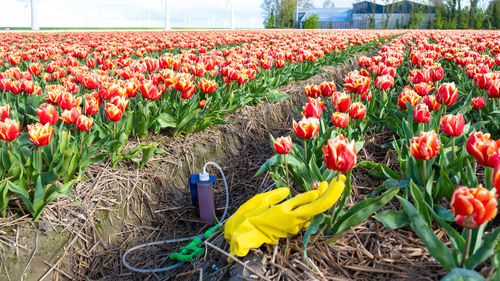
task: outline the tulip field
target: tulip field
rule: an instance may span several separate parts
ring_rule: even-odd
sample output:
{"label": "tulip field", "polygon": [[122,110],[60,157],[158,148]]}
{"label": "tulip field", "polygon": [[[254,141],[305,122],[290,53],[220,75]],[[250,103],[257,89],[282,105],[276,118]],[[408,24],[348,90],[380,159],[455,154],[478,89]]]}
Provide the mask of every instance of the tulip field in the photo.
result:
{"label": "tulip field", "polygon": [[[265,103],[281,103],[290,97],[277,89],[281,86],[303,80],[322,72],[323,66],[356,64],[356,70],[345,73],[342,81],[325,81],[305,86],[295,116],[285,135],[270,137],[274,153],[260,167],[255,176],[268,174],[277,187],[288,187],[295,194],[317,189],[321,181],[331,181],[346,175],[345,188],[339,201],[328,211],[314,217],[302,233],[302,254],[305,264],[313,266],[308,257],[314,249],[311,245],[318,235],[331,237],[331,243],[372,217],[386,228],[412,230],[446,273],[442,280],[459,280],[463,276],[476,280],[500,280],[500,226],[496,219],[500,189],[500,32],[489,31],[325,30],[321,31],[274,30],[266,31],[173,31],[30,33],[0,33],[0,215],[5,216],[18,206],[35,222],[43,218],[45,208],[62,197],[71,197],[75,183],[88,180],[86,171],[94,165],[108,160],[112,168],[122,161],[137,169],[145,167],[151,158],[166,153],[154,139],[159,136],[181,139],[229,123],[227,115],[238,116],[239,109]],[[383,133],[391,135],[391,141],[379,145],[397,155],[396,165],[369,160],[357,161],[368,136]],[[367,198],[351,205],[356,171],[365,173],[382,184],[372,187]],[[124,150],[129,140],[142,140],[134,148]],[[442,230],[446,235],[436,235],[436,229]]]}

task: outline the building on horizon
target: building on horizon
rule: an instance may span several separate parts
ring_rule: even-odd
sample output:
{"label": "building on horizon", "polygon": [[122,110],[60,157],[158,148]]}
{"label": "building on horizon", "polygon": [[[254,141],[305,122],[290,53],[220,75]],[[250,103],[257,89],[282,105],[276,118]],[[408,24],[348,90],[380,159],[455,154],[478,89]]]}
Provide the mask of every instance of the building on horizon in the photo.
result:
{"label": "building on horizon", "polygon": [[315,14],[319,16],[318,28],[323,29],[363,29],[374,28],[379,29],[384,28],[387,20],[387,28],[404,28],[408,26],[410,19],[411,12],[415,9],[420,9],[425,17],[421,27],[424,28],[427,23],[433,20],[435,11],[433,6],[428,5],[413,1],[405,0],[385,5],[381,2],[375,1],[359,0],[361,1],[354,2],[352,8],[319,8],[299,9],[298,14],[298,24],[295,26],[302,29],[306,19]]}

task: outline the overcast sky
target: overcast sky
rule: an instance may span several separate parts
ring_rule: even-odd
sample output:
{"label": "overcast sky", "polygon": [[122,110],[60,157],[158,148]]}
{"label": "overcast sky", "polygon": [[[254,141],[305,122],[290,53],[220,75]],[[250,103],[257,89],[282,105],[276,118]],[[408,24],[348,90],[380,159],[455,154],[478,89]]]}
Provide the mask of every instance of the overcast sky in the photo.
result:
{"label": "overcast sky", "polygon": [[[77,1],[65,0],[33,0],[38,2],[39,27],[144,27],[163,27],[165,13],[163,7],[164,0],[81,0]],[[206,27],[230,28],[230,6],[227,0],[169,0],[171,27]],[[29,0],[0,0],[0,5],[2,13],[0,17],[0,27],[27,27],[31,25]],[[237,28],[262,28],[263,16],[260,6],[263,0],[233,0],[235,9],[235,23]],[[352,0],[334,0],[336,7],[352,7]],[[314,0],[316,6],[321,7],[324,0]]]}

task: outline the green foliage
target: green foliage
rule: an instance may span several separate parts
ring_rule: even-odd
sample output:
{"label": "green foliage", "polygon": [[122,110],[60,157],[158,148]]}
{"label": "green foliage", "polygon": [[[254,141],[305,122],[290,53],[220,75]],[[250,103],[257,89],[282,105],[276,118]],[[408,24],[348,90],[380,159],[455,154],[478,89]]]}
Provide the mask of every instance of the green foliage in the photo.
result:
{"label": "green foliage", "polygon": [[304,28],[307,29],[317,29],[319,24],[319,16],[316,14],[314,14],[307,18],[303,25]]}
{"label": "green foliage", "polygon": [[442,29],[444,25],[443,22],[442,12],[443,13],[442,7],[436,7],[436,11],[434,19],[434,29]]}
{"label": "green foliage", "polygon": [[409,27],[411,29],[417,29],[421,28],[423,23],[425,19],[424,10],[423,12],[423,7],[421,7],[417,5],[412,5],[411,14],[410,12]]}

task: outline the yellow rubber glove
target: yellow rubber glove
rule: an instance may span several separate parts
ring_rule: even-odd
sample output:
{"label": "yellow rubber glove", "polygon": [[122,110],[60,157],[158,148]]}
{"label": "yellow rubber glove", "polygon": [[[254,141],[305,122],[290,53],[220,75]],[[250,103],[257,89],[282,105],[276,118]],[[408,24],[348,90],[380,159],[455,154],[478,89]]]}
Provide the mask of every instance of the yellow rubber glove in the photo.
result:
{"label": "yellow rubber glove", "polygon": [[300,194],[278,205],[274,205],[280,197],[275,194],[288,195],[288,192],[282,191],[282,188],[266,193],[258,195],[246,202],[227,222],[225,228],[225,237],[231,248],[231,254],[238,256],[245,256],[251,248],[259,248],[263,243],[272,244],[277,243],[280,238],[290,237],[297,234],[300,230],[309,224],[313,217],[327,210],[338,200],[344,189],[345,185],[345,176],[340,174],[339,181],[336,177],[329,185],[327,182],[322,182],[317,190],[314,190]]}

